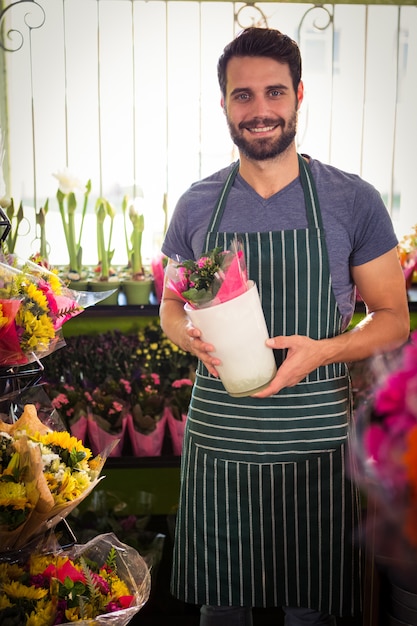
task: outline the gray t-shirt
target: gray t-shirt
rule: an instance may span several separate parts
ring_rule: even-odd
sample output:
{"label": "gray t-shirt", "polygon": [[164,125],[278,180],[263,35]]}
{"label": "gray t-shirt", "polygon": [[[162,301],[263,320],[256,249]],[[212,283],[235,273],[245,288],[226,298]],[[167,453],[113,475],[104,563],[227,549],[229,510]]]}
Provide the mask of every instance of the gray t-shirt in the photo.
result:
{"label": "gray t-shirt", "polygon": [[[354,311],[355,293],[349,267],[367,263],[395,247],[397,240],[388,212],[377,190],[358,176],[343,171],[310,158],[310,166],[316,185],[326,238],[333,288],[346,327]],[[308,228],[303,191],[299,177],[269,199],[264,199],[238,174],[230,191],[222,220],[219,228],[220,232],[264,232]],[[201,256],[211,214],[233,164],[192,185],[181,197],[174,211],[162,248],[163,253],[174,260],[195,259]]]}

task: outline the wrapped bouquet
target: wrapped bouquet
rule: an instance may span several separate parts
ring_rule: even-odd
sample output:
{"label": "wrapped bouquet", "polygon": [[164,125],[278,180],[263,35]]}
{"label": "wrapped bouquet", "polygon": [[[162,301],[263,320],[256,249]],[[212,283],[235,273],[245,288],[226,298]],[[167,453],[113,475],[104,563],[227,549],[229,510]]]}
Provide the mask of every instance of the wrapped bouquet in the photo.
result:
{"label": "wrapped bouquet", "polygon": [[100,473],[109,451],[104,451],[102,455],[92,458],[91,451],[66,431],[54,431],[39,420],[34,405],[26,405],[23,413],[15,423],[10,424],[0,420],[0,544],[2,552],[20,549],[35,537],[54,527],[74,509],[94,488],[100,479]]}
{"label": "wrapped bouquet", "polygon": [[242,294],[248,289],[248,279],[243,251],[238,241],[234,240],[229,251],[224,251],[220,248],[215,248],[196,260],[184,260],[168,266],[166,270],[167,276],[167,287],[177,293],[192,308],[203,308],[225,302]]}
{"label": "wrapped bouquet", "polygon": [[356,410],[355,427],[351,438],[355,464],[353,475],[375,509],[374,523],[368,527],[373,533],[372,540],[375,544],[377,558],[390,569],[404,572],[408,584],[413,581],[417,572],[417,331],[413,332],[409,342],[400,353],[395,365],[391,362],[384,374],[380,376],[374,388],[370,389],[367,398],[363,396]]}
{"label": "wrapped bouquet", "polygon": [[22,261],[13,255],[1,255],[0,260],[0,367],[20,366],[33,362],[47,355],[65,344],[61,329],[65,322],[82,312],[85,307],[96,302],[101,298],[87,292],[78,292],[68,289],[54,271],[30,261]]}
{"label": "wrapped bouquet", "polygon": [[0,564],[0,623],[18,624],[22,626],[49,626],[69,624],[76,622],[78,626],[98,625],[125,626],[148,600],[150,589],[150,572],[144,560],[136,550],[120,542],[113,533],[96,536],[85,545],[75,545],[65,551],[54,545],[22,555],[17,562]]}

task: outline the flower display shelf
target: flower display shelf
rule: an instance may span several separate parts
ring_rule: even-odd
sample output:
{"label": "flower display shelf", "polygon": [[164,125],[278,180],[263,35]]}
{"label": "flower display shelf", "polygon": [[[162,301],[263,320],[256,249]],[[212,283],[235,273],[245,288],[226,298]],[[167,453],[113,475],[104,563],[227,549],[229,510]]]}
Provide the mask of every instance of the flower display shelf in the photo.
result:
{"label": "flower display shelf", "polygon": [[39,360],[35,360],[32,364],[5,368],[0,368],[0,412],[7,413],[11,413],[14,417],[16,413],[16,406],[14,403],[18,397],[30,388],[34,387],[40,382],[44,368],[42,364]]}
{"label": "flower display shelf", "polygon": [[0,229],[2,229],[0,232],[0,242],[4,242],[7,237],[11,229],[11,224],[9,220],[4,212],[2,208],[0,208]]}

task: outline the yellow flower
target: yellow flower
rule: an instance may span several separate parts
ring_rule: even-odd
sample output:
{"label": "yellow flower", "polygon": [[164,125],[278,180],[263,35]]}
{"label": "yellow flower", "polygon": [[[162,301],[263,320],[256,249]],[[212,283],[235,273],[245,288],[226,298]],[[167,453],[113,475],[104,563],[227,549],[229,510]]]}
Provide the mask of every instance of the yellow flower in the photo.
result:
{"label": "yellow flower", "polygon": [[3,316],[3,308],[1,304],[0,305],[0,328],[1,328],[7,324],[8,320],[8,318]]}
{"label": "yellow flower", "polygon": [[48,309],[48,302],[46,297],[44,293],[38,289],[35,283],[30,282],[26,285],[25,289],[27,296],[34,302],[42,309],[46,312]]}
{"label": "yellow flower", "polygon": [[[77,472],[72,474],[67,470],[62,473],[60,482],[50,480],[50,488],[54,496],[55,504],[59,505],[75,499],[81,495],[84,492],[91,482],[87,475]],[[47,478],[50,479],[50,473]]]}
{"label": "yellow flower", "polygon": [[7,466],[3,471],[3,475],[12,476],[16,475],[14,474],[19,471],[20,461],[20,454],[16,452],[15,451],[12,455],[10,460]]}
{"label": "yellow flower", "polygon": [[57,274],[58,270],[54,269],[52,269],[48,275],[48,281],[55,295],[61,295],[62,293],[62,283]]}
{"label": "yellow flower", "polygon": [[56,555],[49,555],[35,554],[31,555],[29,563],[29,569],[31,576],[34,576],[42,573],[52,562],[58,568],[62,567],[65,563],[67,561],[67,557]]}
{"label": "yellow flower", "polygon": [[5,594],[1,593],[0,594],[0,611],[9,607],[13,606],[13,605]]}
{"label": "yellow flower", "polygon": [[[80,611],[79,607],[74,607],[65,610],[65,616],[68,622],[76,622],[80,620],[81,618]],[[82,616],[87,618],[87,615]]]}
{"label": "yellow flower", "polygon": [[94,474],[98,472],[101,468],[103,461],[102,462],[102,457],[99,455],[93,459],[92,458],[89,462],[90,471]]}
{"label": "yellow flower", "polygon": [[10,580],[18,580],[24,573],[24,569],[19,566],[20,565],[14,564],[4,563],[0,563],[0,582],[6,582]]}
{"label": "yellow flower", "polygon": [[20,483],[14,483],[6,481],[0,481],[0,505],[5,507],[10,506],[15,510],[24,509],[30,505],[27,498],[26,489],[24,485]]}
{"label": "yellow flower", "polygon": [[38,441],[44,445],[49,446],[57,446],[70,452],[74,451],[79,452],[83,452],[85,455],[85,459],[89,459],[92,454],[90,449],[85,447],[82,442],[68,432],[66,431],[52,431],[37,438]]}
{"label": "yellow flower", "polygon": [[111,585],[112,590],[113,594],[113,597],[118,598],[124,596],[131,595],[131,592],[125,582],[118,578],[114,579],[116,580],[112,580]]}
{"label": "yellow flower", "polygon": [[54,603],[49,601],[41,600],[36,604],[36,610],[30,613],[27,617],[26,626],[46,626],[52,624],[54,620],[55,616],[55,608]]}
{"label": "yellow flower", "polygon": [[19,599],[23,598],[33,600],[38,600],[48,595],[49,591],[48,589],[37,588],[30,586],[30,587],[16,581],[13,581],[9,583],[4,583],[2,586],[2,591],[10,597],[15,599]]}
{"label": "yellow flower", "polygon": [[21,347],[23,351],[46,350],[50,344],[50,340],[55,337],[55,332],[52,321],[45,312],[38,319],[30,310],[20,307],[15,318],[17,325],[23,328],[23,335],[21,341]]}

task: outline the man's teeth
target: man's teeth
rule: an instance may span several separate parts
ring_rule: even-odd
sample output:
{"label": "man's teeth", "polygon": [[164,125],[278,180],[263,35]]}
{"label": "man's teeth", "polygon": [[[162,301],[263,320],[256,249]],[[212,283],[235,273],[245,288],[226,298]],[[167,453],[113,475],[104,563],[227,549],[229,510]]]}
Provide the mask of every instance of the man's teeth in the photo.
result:
{"label": "man's teeth", "polygon": [[274,126],[268,126],[270,127],[254,128],[250,129],[249,128],[250,132],[259,133],[268,132],[272,130],[273,130]]}

